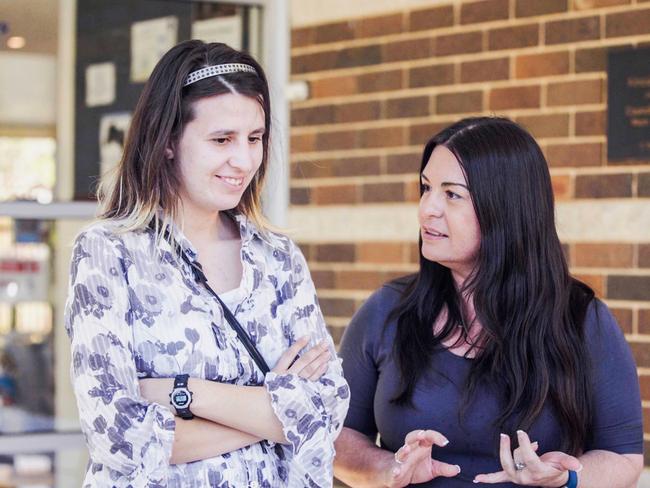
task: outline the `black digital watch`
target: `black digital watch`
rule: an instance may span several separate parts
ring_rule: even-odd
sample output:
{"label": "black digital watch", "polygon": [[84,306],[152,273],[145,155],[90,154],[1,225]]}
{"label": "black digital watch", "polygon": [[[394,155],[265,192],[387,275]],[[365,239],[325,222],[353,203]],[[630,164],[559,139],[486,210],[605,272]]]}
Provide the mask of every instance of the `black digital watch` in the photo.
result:
{"label": "black digital watch", "polygon": [[189,374],[182,374],[175,377],[174,384],[172,391],[169,395],[170,397],[170,403],[174,408],[178,416],[185,420],[189,420],[194,418],[194,416],[190,410],[189,407],[192,401],[192,393],[188,388]]}

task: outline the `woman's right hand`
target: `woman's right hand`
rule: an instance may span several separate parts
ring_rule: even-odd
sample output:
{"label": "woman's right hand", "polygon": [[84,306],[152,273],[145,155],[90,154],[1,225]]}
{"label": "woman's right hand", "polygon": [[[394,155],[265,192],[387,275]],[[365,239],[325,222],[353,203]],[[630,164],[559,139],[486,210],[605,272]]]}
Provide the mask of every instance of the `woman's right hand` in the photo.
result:
{"label": "woman's right hand", "polygon": [[328,365],[331,355],[327,340],[324,339],[299,357],[297,357],[299,352],[309,343],[309,336],[304,336],[299,339],[283,353],[278,362],[272,371],[278,374],[294,374],[305,379],[316,381],[327,371]]}
{"label": "woman's right hand", "polygon": [[[536,454],[538,446],[536,442],[531,442],[526,432],[518,429],[517,434],[519,446],[512,453],[510,437],[505,434],[501,434],[500,445],[500,458],[502,471],[484,474],[480,474],[475,477],[475,482],[488,484],[509,482],[520,485],[535,486],[563,486],[567,482],[569,469],[578,472],[583,468],[581,462],[575,457],[565,453],[556,451],[546,453],[540,456]],[[522,467],[517,468],[517,463],[521,463]]]}
{"label": "woman's right hand", "polygon": [[404,444],[395,454],[387,470],[385,486],[389,488],[399,488],[410,485],[427,482],[439,476],[448,477],[454,477],[460,473],[460,467],[431,459],[431,453],[433,444],[443,447],[448,444],[448,440],[441,434],[432,430],[415,430],[406,435]]}

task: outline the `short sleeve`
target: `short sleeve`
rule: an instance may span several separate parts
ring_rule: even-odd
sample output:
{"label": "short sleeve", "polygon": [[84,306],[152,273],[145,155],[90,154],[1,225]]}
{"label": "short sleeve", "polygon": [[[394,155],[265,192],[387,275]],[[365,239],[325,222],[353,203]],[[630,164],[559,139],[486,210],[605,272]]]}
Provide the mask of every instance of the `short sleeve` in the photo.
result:
{"label": "short sleeve", "polygon": [[120,251],[120,241],[108,231],[93,228],[79,235],[73,249],[70,284],[65,311],[65,325],[71,340],[72,364],[72,382],[77,401],[81,426],[90,454],[90,471],[108,470],[110,479],[124,478],[136,486],[152,486],[157,483],[165,484],[174,438],[175,421],[172,412],[163,406],[147,402],[140,394],[133,352],[133,340],[129,313],[129,289],[126,269],[128,265]]}
{"label": "short sleeve", "polygon": [[389,313],[395,301],[396,292],[385,286],[371,295],[354,315],[343,336],[340,349],[340,354],[343,361],[343,371],[351,390],[350,406],[344,425],[360,432],[370,437],[376,436],[378,430],[375,423],[374,400],[379,374],[379,354],[384,327]]}
{"label": "short sleeve", "polygon": [[587,450],[605,450],[621,454],[643,453],[643,438],[642,411],[637,370],[630,349],[623,334],[608,308],[601,302],[595,300],[588,310],[585,322],[585,327],[593,368],[593,426]]}

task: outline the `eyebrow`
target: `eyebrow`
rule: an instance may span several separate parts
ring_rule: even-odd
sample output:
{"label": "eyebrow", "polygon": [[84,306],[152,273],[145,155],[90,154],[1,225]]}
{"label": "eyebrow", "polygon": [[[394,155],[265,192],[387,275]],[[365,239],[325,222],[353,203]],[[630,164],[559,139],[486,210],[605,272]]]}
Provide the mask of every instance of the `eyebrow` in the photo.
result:
{"label": "eyebrow", "polygon": [[[467,185],[462,183],[454,182],[449,182],[443,181],[441,184],[442,187],[453,186],[460,186],[464,188],[469,191],[469,189]],[[421,178],[427,182],[431,182],[429,180],[424,173],[421,173]]]}
{"label": "eyebrow", "polygon": [[[229,129],[224,129],[222,130],[217,130],[209,133],[208,135],[212,137],[217,136],[229,136],[233,135],[237,133],[237,131]],[[261,134],[265,133],[265,128],[258,128],[254,130],[249,134]]]}

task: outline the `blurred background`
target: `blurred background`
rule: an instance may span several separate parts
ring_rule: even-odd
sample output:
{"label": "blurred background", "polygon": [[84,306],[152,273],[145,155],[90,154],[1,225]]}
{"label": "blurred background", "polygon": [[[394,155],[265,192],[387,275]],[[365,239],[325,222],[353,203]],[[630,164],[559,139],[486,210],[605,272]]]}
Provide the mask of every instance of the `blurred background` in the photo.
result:
{"label": "blurred background", "polygon": [[69,346],[62,319],[72,238],[95,214],[93,194],[100,174],[118,161],[134,104],[155,62],[174,43],[191,38],[224,42],[253,53],[266,68],[271,83],[274,122],[272,170],[266,188],[265,210],[273,222],[285,228],[300,245],[309,262],[329,328],[337,343],[356,308],[384,281],[417,270],[417,233],[418,172],[422,145],[441,128],[466,115],[493,114],[509,116],[530,129],[548,158],[556,197],[558,228],[573,273],[591,285],[613,310],[636,356],[645,412],[650,415],[650,0],[243,0],[230,2],[177,0],[0,0],[0,486],[80,486],[87,460],[69,381]]}

